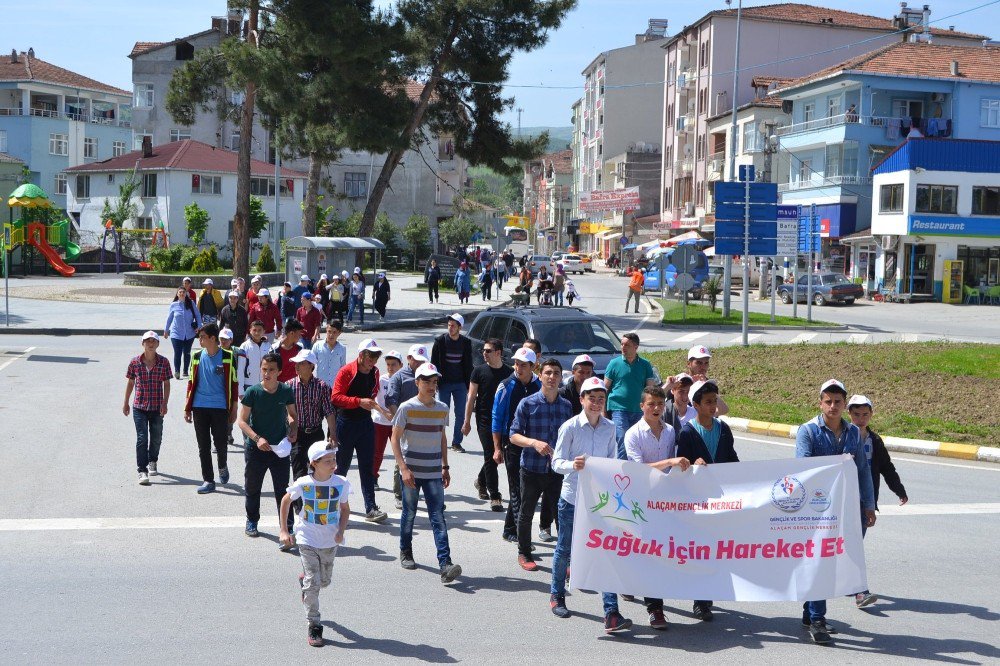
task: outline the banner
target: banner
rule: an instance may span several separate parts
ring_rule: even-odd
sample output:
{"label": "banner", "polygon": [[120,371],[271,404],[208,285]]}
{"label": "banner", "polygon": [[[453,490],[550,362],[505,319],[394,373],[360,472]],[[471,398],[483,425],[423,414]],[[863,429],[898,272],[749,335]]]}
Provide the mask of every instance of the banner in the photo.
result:
{"label": "banner", "polygon": [[580,211],[585,212],[620,211],[637,210],[640,206],[639,187],[610,190],[598,190],[580,193],[579,206]]}
{"label": "banner", "polygon": [[574,518],[571,576],[571,588],[673,599],[759,601],[830,599],[855,593],[867,588],[857,474],[854,459],[848,455],[693,466],[685,473],[674,467],[669,474],[629,461],[589,458],[580,475]]}

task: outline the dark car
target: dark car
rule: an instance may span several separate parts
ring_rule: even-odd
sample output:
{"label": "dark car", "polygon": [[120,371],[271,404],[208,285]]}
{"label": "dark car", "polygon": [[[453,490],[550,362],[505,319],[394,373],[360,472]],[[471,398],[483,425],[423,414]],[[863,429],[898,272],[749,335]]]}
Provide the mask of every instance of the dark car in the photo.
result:
{"label": "dark car", "polygon": [[477,365],[483,363],[482,348],[486,339],[495,337],[503,340],[503,359],[506,364],[511,364],[513,352],[520,348],[528,338],[537,338],[542,344],[541,359],[555,357],[560,361],[565,371],[571,369],[574,358],[581,354],[589,354],[595,362],[594,372],[602,377],[609,362],[620,353],[620,337],[601,319],[579,308],[571,307],[537,307],[515,308],[501,306],[481,311],[468,333],[473,345],[473,357]]}
{"label": "dark car", "polygon": [[[849,304],[853,304],[855,300],[863,296],[864,292],[862,285],[852,282],[842,275],[834,273],[815,273],[812,277],[812,290],[810,296],[814,304],[818,306],[836,302]],[[808,275],[801,275],[796,279],[795,296],[799,302],[806,302],[808,287]],[[778,295],[784,304],[792,303],[792,286],[791,282],[778,285]]]}

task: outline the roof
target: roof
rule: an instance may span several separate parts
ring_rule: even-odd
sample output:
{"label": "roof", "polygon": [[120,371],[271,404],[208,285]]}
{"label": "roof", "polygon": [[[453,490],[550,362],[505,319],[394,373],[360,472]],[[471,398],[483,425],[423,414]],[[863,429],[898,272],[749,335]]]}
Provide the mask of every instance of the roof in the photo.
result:
{"label": "roof", "polygon": [[950,171],[972,173],[1000,173],[1000,141],[925,138],[908,139],[888,154],[878,163],[872,169],[874,175],[884,174],[920,168],[930,171]]}
{"label": "roof", "polygon": [[12,62],[11,55],[0,55],[0,82],[32,82],[45,83],[131,97],[131,92],[109,85],[52,64],[22,52],[17,56],[17,62]]}
{"label": "roof", "polygon": [[751,87],[756,88],[762,87],[769,88],[773,85],[777,85],[779,86],[792,80],[790,77],[784,77],[765,75],[754,75],[751,80]]}
{"label": "roof", "polygon": [[21,159],[9,154],[0,151],[0,163],[26,164]]}
{"label": "roof", "polygon": [[286,249],[308,249],[361,250],[384,250],[385,246],[380,240],[370,237],[306,237],[300,236],[289,239],[285,243]]}
{"label": "roof", "polygon": [[[992,46],[959,46],[913,42],[899,42],[856,57],[793,81],[777,89],[778,93],[846,73],[889,75],[900,77],[930,78],[1000,83],[1000,48]],[[952,61],[957,61],[959,74],[956,78],[951,73]]]}
{"label": "roof", "polygon": [[556,174],[569,174],[573,173],[573,153],[572,149],[566,149],[546,154],[541,157],[546,166],[552,165]]}
{"label": "roof", "polygon": [[217,28],[213,27],[206,30],[179,38],[166,42],[136,42],[128,57],[132,58],[161,48],[170,46],[206,35],[213,32],[218,32]]}
{"label": "roof", "polygon": [[[99,172],[126,171],[137,167],[141,170],[175,170],[204,172],[237,173],[238,153],[206,144],[195,140],[186,139],[153,147],[152,156],[144,159],[141,150],[132,151],[121,156],[68,168],[65,172]],[[275,171],[274,165],[259,160],[251,159],[251,174],[259,176],[273,176]],[[294,170],[281,168],[282,177],[292,177],[305,178],[307,174]]]}

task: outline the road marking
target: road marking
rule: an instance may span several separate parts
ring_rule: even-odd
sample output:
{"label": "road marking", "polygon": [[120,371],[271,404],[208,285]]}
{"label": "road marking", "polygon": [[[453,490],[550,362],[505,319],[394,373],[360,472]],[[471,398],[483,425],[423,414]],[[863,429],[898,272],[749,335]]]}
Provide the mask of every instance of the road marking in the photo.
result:
{"label": "road marking", "polygon": [[675,339],[674,342],[692,342],[698,339],[709,335],[709,332],[693,332]]}
{"label": "road marking", "polygon": [[[731,345],[737,345],[742,344],[742,335],[730,339],[726,344]],[[763,337],[763,334],[748,334],[747,338],[748,344],[752,343],[756,340]]]}
{"label": "road marking", "polygon": [[900,341],[906,343],[921,342],[925,337],[921,334],[909,333],[905,333],[900,336]]}
{"label": "road marking", "polygon": [[869,338],[870,334],[851,334],[846,342],[854,344],[860,344],[865,343],[868,338]]}
{"label": "road marking", "polygon": [[0,371],[2,371],[17,360],[25,358],[29,353],[36,349],[36,347],[29,347],[24,351],[3,363],[0,367]]}
{"label": "road marking", "polygon": [[806,333],[802,333],[793,338],[789,340],[788,344],[806,343],[819,335],[813,332],[808,332]]}
{"label": "road marking", "polygon": [[902,516],[933,515],[959,515],[1000,513],[1000,503],[938,504],[912,504],[900,505],[894,503],[890,504],[883,504],[878,508],[881,515]]}

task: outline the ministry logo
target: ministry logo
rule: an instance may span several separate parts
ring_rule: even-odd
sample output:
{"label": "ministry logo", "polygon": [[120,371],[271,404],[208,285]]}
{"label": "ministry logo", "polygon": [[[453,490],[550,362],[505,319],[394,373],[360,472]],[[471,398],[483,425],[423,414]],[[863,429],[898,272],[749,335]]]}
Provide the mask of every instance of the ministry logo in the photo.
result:
{"label": "ministry logo", "polygon": [[781,510],[790,513],[798,511],[803,505],[806,499],[806,489],[796,477],[792,476],[784,476],[776,481],[772,487],[771,496],[772,504]]}

